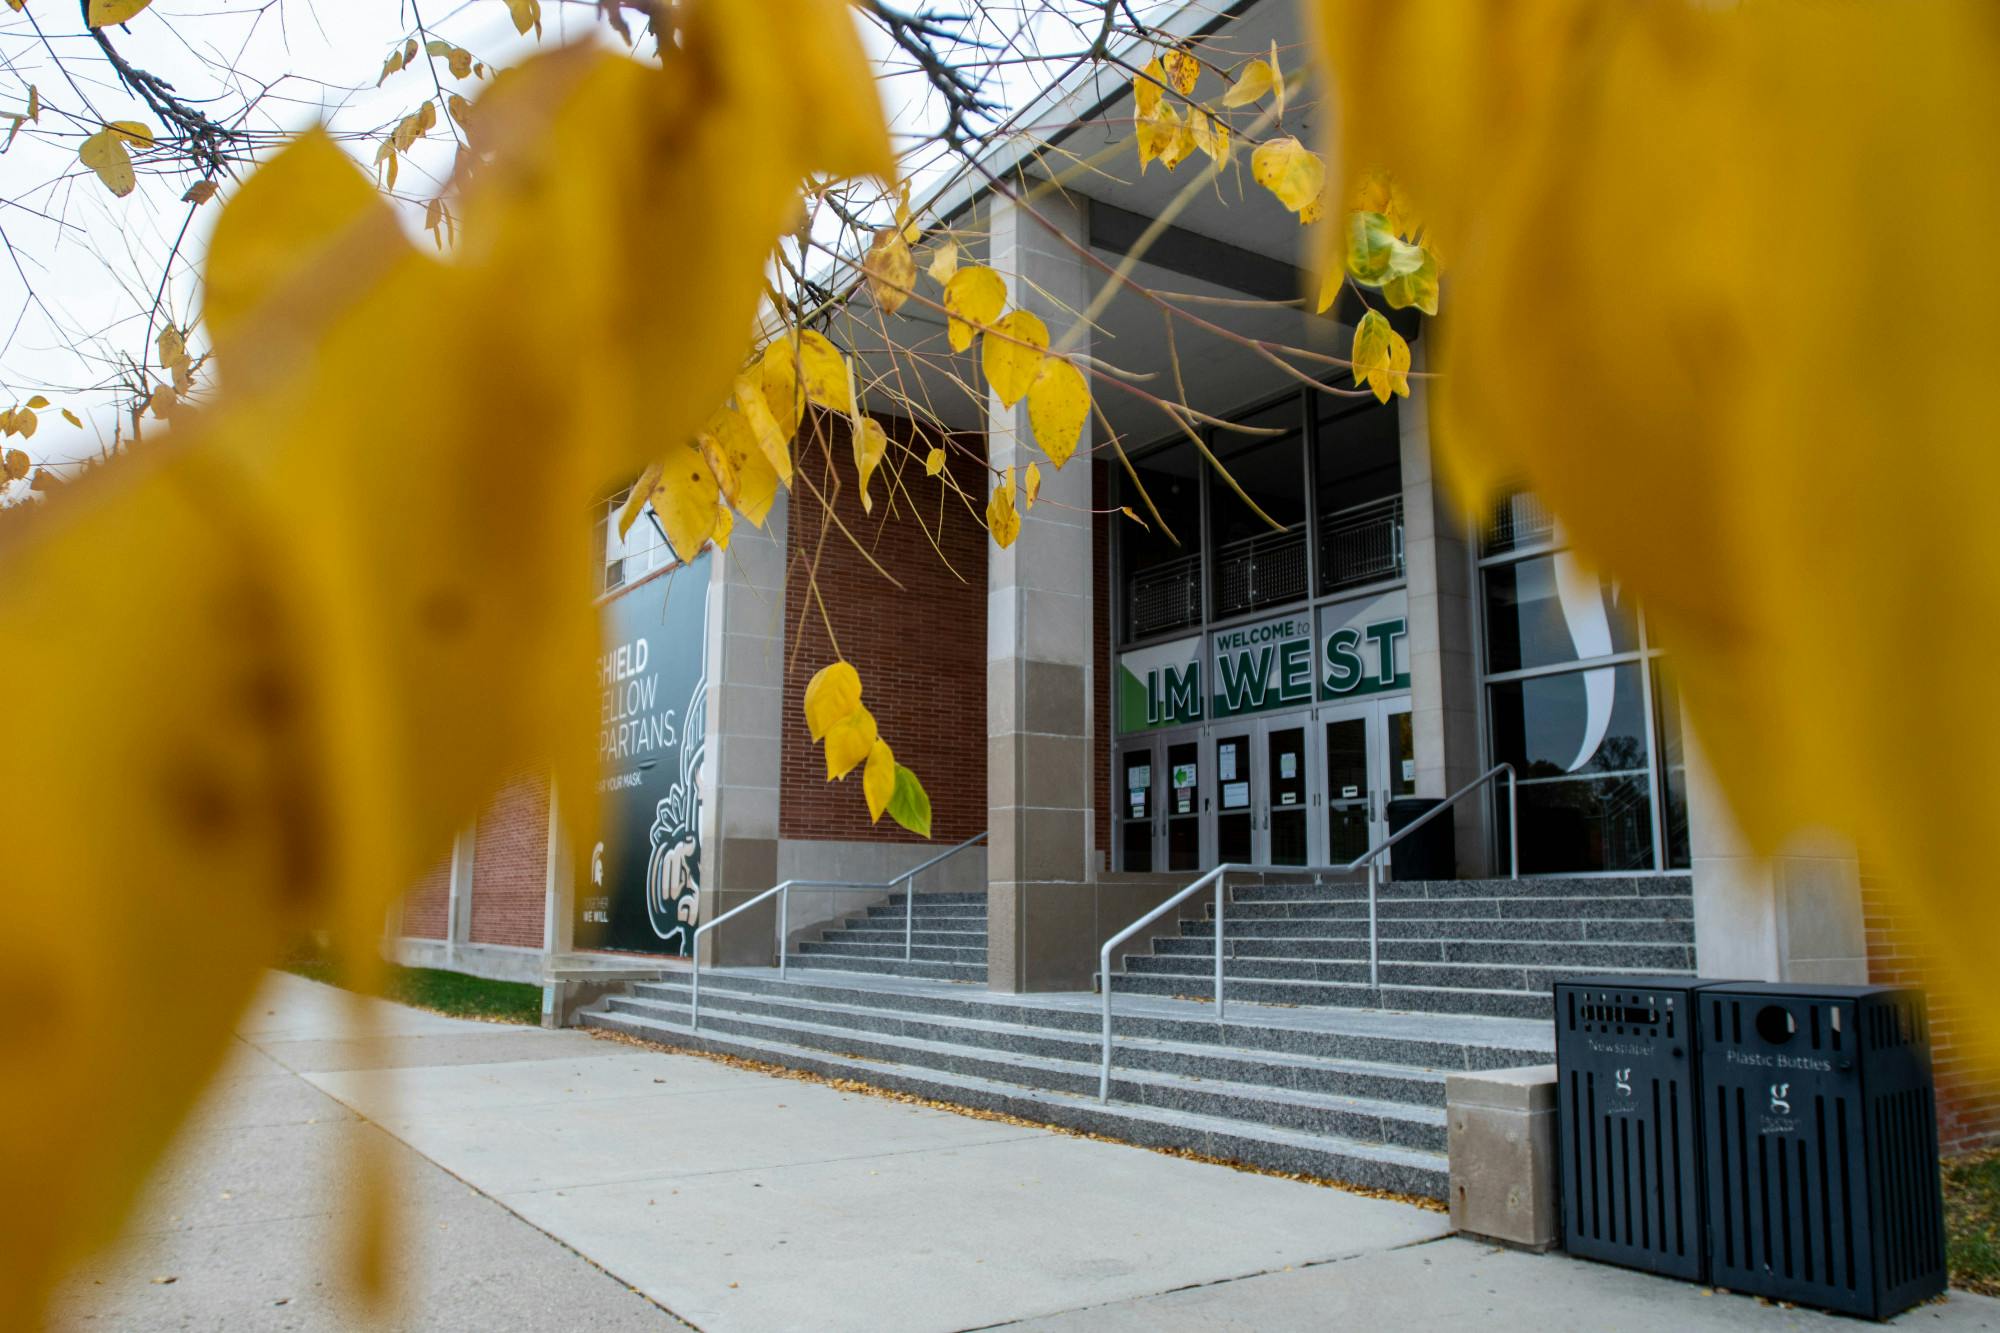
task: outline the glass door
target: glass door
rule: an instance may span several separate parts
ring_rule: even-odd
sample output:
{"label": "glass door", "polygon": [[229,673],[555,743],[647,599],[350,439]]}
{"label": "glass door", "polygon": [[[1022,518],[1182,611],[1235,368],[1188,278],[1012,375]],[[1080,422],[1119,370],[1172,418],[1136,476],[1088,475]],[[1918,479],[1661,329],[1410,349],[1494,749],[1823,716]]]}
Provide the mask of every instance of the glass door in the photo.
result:
{"label": "glass door", "polygon": [[1117,799],[1117,842],[1120,868],[1126,872],[1145,873],[1154,869],[1159,804],[1157,792],[1162,785],[1156,761],[1156,745],[1143,742],[1136,744],[1128,743],[1119,753],[1117,769],[1121,777]]}
{"label": "glass door", "polygon": [[1371,736],[1376,711],[1374,704],[1362,704],[1336,710],[1323,710],[1327,859],[1330,864],[1344,864],[1362,855],[1377,839],[1375,814],[1377,785],[1373,772]]}
{"label": "glass door", "polygon": [[1163,827],[1162,854],[1164,868],[1171,871],[1198,870],[1202,865],[1201,846],[1202,805],[1200,795],[1200,740],[1198,734],[1189,734],[1181,739],[1168,738],[1164,743],[1165,777],[1161,823]]}
{"label": "glass door", "polygon": [[1309,865],[1309,769],[1307,759],[1308,719],[1303,717],[1266,722],[1261,729],[1266,806],[1261,821],[1265,835],[1262,863],[1277,865]]}
{"label": "glass door", "polygon": [[1214,863],[1250,863],[1255,861],[1256,780],[1251,743],[1255,728],[1247,726],[1216,736],[1214,743],[1214,776],[1207,789],[1212,793],[1216,839]]}

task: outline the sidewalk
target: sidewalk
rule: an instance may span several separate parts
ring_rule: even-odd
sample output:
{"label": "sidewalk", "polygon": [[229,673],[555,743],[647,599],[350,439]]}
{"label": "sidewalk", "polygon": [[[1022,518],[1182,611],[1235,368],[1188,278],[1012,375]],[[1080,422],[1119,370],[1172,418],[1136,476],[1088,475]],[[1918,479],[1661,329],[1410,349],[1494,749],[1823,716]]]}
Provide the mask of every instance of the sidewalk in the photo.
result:
{"label": "sidewalk", "polygon": [[[463,1022],[382,1004],[386,1037],[371,1056],[344,1035],[341,992],[277,975],[242,1024],[240,1056],[165,1169],[129,1241],[66,1285],[57,1311],[60,1327],[326,1329],[352,1327],[352,1315],[336,1303],[340,1148],[362,1133],[393,1134],[411,1208],[404,1327],[415,1329],[675,1329],[682,1320],[704,1330],[945,1330],[1000,1326],[1052,1330],[1472,1326],[1499,1329],[1852,1329],[1858,1325],[1554,1256],[1529,1257],[1449,1238],[1443,1215],[1393,1203],[587,1038]],[[1897,1325],[1941,1331],[2000,1327],[2000,1302],[1957,1296],[1906,1316]]]}

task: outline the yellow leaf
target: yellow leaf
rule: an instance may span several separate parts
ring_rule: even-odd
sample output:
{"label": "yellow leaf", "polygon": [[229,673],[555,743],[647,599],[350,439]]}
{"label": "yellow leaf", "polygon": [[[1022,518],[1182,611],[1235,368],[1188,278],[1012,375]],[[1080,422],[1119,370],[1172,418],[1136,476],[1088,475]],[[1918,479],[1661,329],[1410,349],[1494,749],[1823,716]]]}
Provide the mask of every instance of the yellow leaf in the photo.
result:
{"label": "yellow leaf", "polygon": [[798,355],[802,381],[807,399],[838,413],[849,414],[854,410],[846,359],[824,335],[814,330],[801,330],[798,336]]}
{"label": "yellow leaf", "polygon": [[733,529],[734,518],[730,507],[726,504],[718,503],[714,530],[710,540],[717,549],[724,551],[728,550]]}
{"label": "yellow leaf", "polygon": [[1049,344],[1048,330],[1042,320],[1031,312],[1016,309],[996,322],[985,336],[982,345],[982,363],[990,386],[1005,406],[1011,407],[1027,394],[1034,383]]}
{"label": "yellow leaf", "polygon": [[661,463],[655,462],[650,464],[628,493],[617,517],[617,530],[621,540],[625,538],[651,498],[661,470]]}
{"label": "yellow leaf", "polygon": [[517,33],[525,34],[532,28],[539,38],[541,30],[540,0],[506,0]]}
{"label": "yellow leaf", "polygon": [[925,463],[926,476],[935,477],[941,474],[945,466],[946,460],[946,455],[943,448],[934,446],[928,452]]}
{"label": "yellow leaf", "polygon": [[1226,122],[1212,116],[1205,110],[1195,108],[1190,111],[1188,129],[1194,144],[1219,166],[1226,165],[1230,158],[1232,149],[1231,132]]}
{"label": "yellow leaf", "polygon": [[1252,154],[1252,173],[1255,180],[1273,193],[1287,208],[1297,212],[1310,204],[1320,195],[1325,179],[1324,163],[1319,155],[1307,149],[1295,138],[1289,136],[1261,143]]}
{"label": "yellow leaf", "polygon": [[676,556],[683,562],[692,560],[715,530],[719,485],[699,447],[691,442],[670,447],[662,461],[660,474],[649,499]]}
{"label": "yellow leaf", "polygon": [[182,201],[198,206],[207,202],[217,194],[218,186],[214,180],[204,179],[192,183],[183,194]]}
{"label": "yellow leaf", "polygon": [[897,779],[897,766],[891,747],[878,737],[869,750],[864,770],[863,787],[872,822],[878,822],[893,796]]}
{"label": "yellow leaf", "polygon": [[838,723],[860,707],[862,684],[856,669],[843,659],[822,667],[809,682],[804,694],[803,709],[811,738],[817,743]]}
{"label": "yellow leaf", "polygon": [[1385,214],[1357,211],[1350,214],[1348,220],[1346,265],[1348,272],[1361,282],[1378,286],[1394,278],[1413,274],[1423,266],[1426,257],[1422,248],[1397,239]]}
{"label": "yellow leaf", "polygon": [[454,78],[463,79],[471,74],[473,62],[472,54],[463,48],[454,47],[450,53],[448,59],[448,67]]}
{"label": "yellow leaf", "polygon": [[934,247],[931,261],[927,269],[929,276],[941,286],[948,284],[958,265],[958,246],[954,239],[946,238]]}
{"label": "yellow leaf", "polygon": [[67,408],[61,410],[61,414],[68,423],[75,427],[80,429],[82,425],[80,418],[76,414]]}
{"label": "yellow leaf", "polygon": [[1236,81],[1226,92],[1222,100],[1222,105],[1227,108],[1237,108],[1254,103],[1271,92],[1274,85],[1272,65],[1262,58],[1252,60],[1246,65]]}
{"label": "yellow leaf", "polygon": [[870,479],[885,454],[888,441],[883,427],[874,418],[863,416],[860,421],[860,431],[851,433],[853,452],[860,485],[861,501],[865,512],[872,512],[872,499],[869,492]]}
{"label": "yellow leaf", "polygon": [[993,492],[987,508],[987,521],[990,533],[998,546],[1004,549],[1010,546],[1019,534],[1020,517],[1015,508],[1014,497],[1014,469],[1010,467],[1006,470],[1005,479]]}
{"label": "yellow leaf", "polygon": [[[795,434],[803,418],[804,400],[798,381],[796,351],[789,330],[767,346],[754,369],[753,378],[760,387],[766,404],[780,434],[780,444],[788,443]],[[784,461],[772,460],[789,486],[792,472],[788,453]]]}
{"label": "yellow leaf", "polygon": [[87,27],[96,28],[125,23],[150,5],[151,0],[90,0],[86,16]]}
{"label": "yellow leaf", "polygon": [[1177,149],[1184,127],[1174,106],[1162,101],[1151,114],[1138,121],[1135,143],[1143,173],[1152,160],[1172,157],[1169,167],[1178,163]]}
{"label": "yellow leaf", "polygon": [[159,361],[162,367],[171,368],[186,362],[188,358],[184,338],[180,331],[171,325],[163,327],[156,340]]}
{"label": "yellow leaf", "polygon": [[857,706],[853,711],[833,724],[823,736],[828,780],[842,779],[867,758],[878,737],[876,721],[866,707]]}
{"label": "yellow leaf", "polygon": [[891,227],[879,231],[872,246],[864,257],[863,268],[876,303],[883,313],[893,315],[905,302],[916,280],[916,266],[907,241],[899,229]]}
{"label": "yellow leaf", "polygon": [[1197,82],[1200,66],[1195,56],[1185,49],[1177,48],[1166,53],[1163,60],[1167,83],[1176,92],[1184,96],[1191,94]]}
{"label": "yellow leaf", "polygon": [[773,415],[763,389],[754,375],[739,375],[734,383],[733,394],[737,407],[772,472],[774,483],[789,487],[793,471],[789,448],[790,432],[780,427]]}
{"label": "yellow leaf", "polygon": [[1421,249],[1422,262],[1417,269],[1409,273],[1392,277],[1382,284],[1383,297],[1392,308],[1414,307],[1426,314],[1434,315],[1438,312],[1439,280],[1436,260],[1427,249]]}
{"label": "yellow leaf", "polygon": [[8,480],[17,480],[27,475],[32,465],[29,455],[18,449],[6,451],[5,458],[5,472]]}
{"label": "yellow leaf", "polygon": [[990,325],[1000,314],[1006,302],[1005,282],[996,271],[986,266],[960,267],[946,282],[943,301],[949,315],[948,340],[953,351],[963,351],[970,346],[977,326]]}
{"label": "yellow leaf", "polygon": [[25,404],[26,408],[38,410],[45,409],[50,406],[50,401],[43,395],[37,394],[30,397]]}
{"label": "yellow leaf", "polygon": [[1386,403],[1392,393],[1406,397],[1409,393],[1407,377],[1410,361],[1410,351],[1407,343],[1380,312],[1369,310],[1357,326],[1352,349],[1352,372],[1357,384],[1366,382],[1380,402]]}
{"label": "yellow leaf", "polygon": [[775,499],[779,484],[776,472],[745,417],[737,411],[725,408],[712,415],[701,436],[704,457],[708,460],[724,498],[754,526],[761,527]]}
{"label": "yellow leaf", "polygon": [[1410,203],[1401,186],[1391,175],[1378,169],[1364,173],[1349,193],[1349,208],[1354,211],[1383,215],[1392,235],[1406,238],[1415,235],[1416,225],[1412,218]]}
{"label": "yellow leaf", "polygon": [[1035,440],[1059,471],[1074,452],[1089,413],[1091,400],[1087,380],[1074,364],[1060,357],[1048,356],[1042,363],[1029,394],[1029,418]]}
{"label": "yellow leaf", "polygon": [[107,128],[87,137],[78,150],[79,158],[116,197],[123,197],[131,194],[136,185],[136,178],[124,136],[116,130]]}
{"label": "yellow leaf", "polygon": [[1149,62],[1133,80],[1133,88],[1135,103],[1135,119],[1141,123],[1152,117],[1156,109],[1162,102],[1167,76],[1162,62],[1156,58]]}
{"label": "yellow leaf", "polygon": [[1143,529],[1150,531],[1150,527],[1144,522],[1130,506],[1121,506],[1120,513],[1128,519],[1136,523]]}
{"label": "yellow leaf", "polygon": [[1268,61],[1273,99],[1273,112],[1277,122],[1282,123],[1285,111],[1287,90],[1285,77],[1279,57],[1277,42],[1274,37],[1271,44]]}
{"label": "yellow leaf", "polygon": [[1023,512],[1030,512],[1038,497],[1040,484],[1040,472],[1038,464],[1031,461],[1028,465],[1023,476],[1022,496],[1023,500]]}
{"label": "yellow leaf", "polygon": [[38,418],[35,412],[25,407],[15,410],[13,423],[15,431],[24,438],[33,438],[38,428]]}

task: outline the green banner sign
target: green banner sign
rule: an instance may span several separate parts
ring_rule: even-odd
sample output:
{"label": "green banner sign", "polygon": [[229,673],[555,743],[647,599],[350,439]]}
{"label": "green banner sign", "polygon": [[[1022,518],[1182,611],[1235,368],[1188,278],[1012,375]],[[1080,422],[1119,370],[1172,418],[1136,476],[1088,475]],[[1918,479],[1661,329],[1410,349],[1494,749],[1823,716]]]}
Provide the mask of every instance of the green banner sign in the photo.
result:
{"label": "green banner sign", "polygon": [[1198,637],[1191,637],[1119,655],[1117,673],[1116,726],[1121,735],[1199,722],[1203,716],[1201,693]]}
{"label": "green banner sign", "polygon": [[1399,589],[1365,601],[1346,603],[1320,608],[1319,697],[1323,702],[1410,689],[1407,594]]}

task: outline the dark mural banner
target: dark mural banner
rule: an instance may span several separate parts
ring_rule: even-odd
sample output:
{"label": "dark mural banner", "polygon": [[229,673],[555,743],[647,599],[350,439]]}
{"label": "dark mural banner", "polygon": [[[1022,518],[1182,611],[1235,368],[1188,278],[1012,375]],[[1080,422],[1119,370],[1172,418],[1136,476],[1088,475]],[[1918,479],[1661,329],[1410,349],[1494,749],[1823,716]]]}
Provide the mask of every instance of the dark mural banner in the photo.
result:
{"label": "dark mural banner", "polygon": [[699,780],[705,746],[708,555],[704,555],[609,602],[604,609],[604,650],[599,663],[601,829],[587,856],[579,857],[574,940],[577,947],[673,954],[691,953],[702,881]]}

